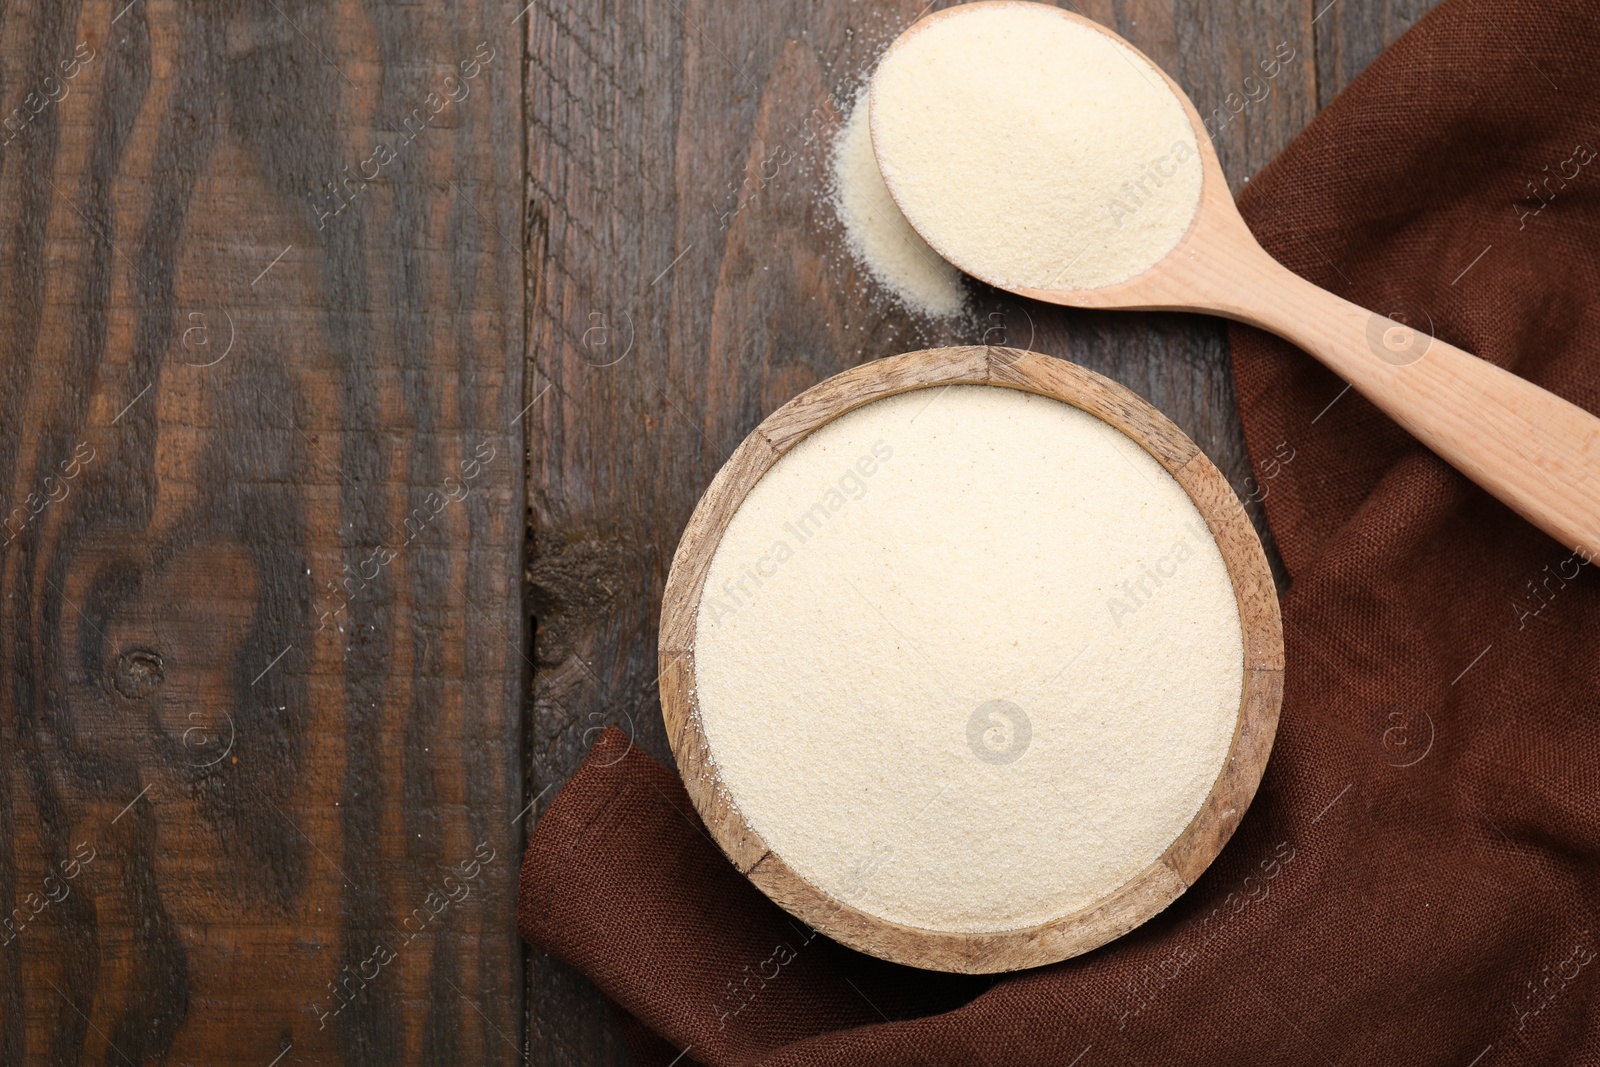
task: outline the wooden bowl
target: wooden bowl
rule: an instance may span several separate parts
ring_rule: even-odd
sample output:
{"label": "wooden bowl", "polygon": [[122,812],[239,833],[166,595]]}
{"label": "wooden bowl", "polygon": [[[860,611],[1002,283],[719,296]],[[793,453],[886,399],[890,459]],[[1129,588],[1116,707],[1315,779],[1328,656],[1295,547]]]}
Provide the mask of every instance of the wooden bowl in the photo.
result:
{"label": "wooden bowl", "polygon": [[[685,787],[712,836],[735,866],[771,899],[803,922],[854,949],[902,964],[943,971],[989,973],[1043,965],[1090,951],[1143,923],[1172,902],[1205,870],[1233,833],[1256,791],[1275,735],[1282,693],[1283,647],[1275,585],[1257,536],[1237,497],[1219,471],[1186,435],[1146,401],[1117,383],[1073,364],[1034,353],[992,346],[924,350],[864,364],[813,386],[770,415],[746,438],[706,490],[684,532],[666,584],[660,631],[661,700],[669,738]],[[695,637],[703,586],[720,540],[746,495],[770,467],[811,432],[854,409],[896,393],[953,384],[989,385],[1026,391],[1063,401],[1110,424],[1145,449],[1183,486],[1215,538],[1232,582],[1242,628],[1244,663],[1242,692],[1232,744],[1222,770],[1193,820],[1158,860],[1091,907],[1030,927],[998,932],[966,933],[915,928],[874,916],[830,896],[796,873],[739,811],[718,775],[696,706]]]}

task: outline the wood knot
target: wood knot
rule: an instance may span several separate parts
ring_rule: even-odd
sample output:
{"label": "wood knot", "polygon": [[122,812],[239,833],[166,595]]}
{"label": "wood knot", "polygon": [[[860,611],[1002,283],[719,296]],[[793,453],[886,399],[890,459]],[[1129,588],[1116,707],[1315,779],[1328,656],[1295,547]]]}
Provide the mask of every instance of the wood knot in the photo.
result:
{"label": "wood knot", "polygon": [[125,697],[136,700],[148,697],[164,682],[164,667],[160,655],[154,651],[142,648],[125,650],[118,658],[114,672],[114,686]]}

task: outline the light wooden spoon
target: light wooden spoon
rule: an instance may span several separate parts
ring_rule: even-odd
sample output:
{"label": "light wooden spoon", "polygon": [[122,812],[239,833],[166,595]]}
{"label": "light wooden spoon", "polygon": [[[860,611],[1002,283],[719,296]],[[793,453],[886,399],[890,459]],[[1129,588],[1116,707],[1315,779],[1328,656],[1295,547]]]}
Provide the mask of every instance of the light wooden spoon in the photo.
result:
{"label": "light wooden spoon", "polygon": [[[1315,356],[1441,457],[1549,535],[1575,550],[1600,550],[1600,418],[1538,386],[1409,326],[1369,311],[1311,284],[1276,262],[1257,243],[1238,212],[1199,114],[1181,88],[1150,62],[1182,105],[1196,136],[1203,171],[1199,205],[1187,232],[1164,258],[1130,280],[1093,289],[1046,290],[1004,285],[944,251],[936,223],[919,218],[887,181],[909,222],[935,249],[972,275],[1030,299],[1077,307],[1210,312],[1271,331]],[[1041,7],[1009,0],[984,0],[928,14],[891,45],[890,53],[938,21],[1000,5]],[[1097,23],[1068,12],[1046,8],[1089,27],[1141,56],[1131,45]],[[878,106],[871,114],[875,145],[881,147]],[[1006,169],[997,165],[984,180],[1005,181]],[[874,78],[873,99],[877,101],[879,79]]]}

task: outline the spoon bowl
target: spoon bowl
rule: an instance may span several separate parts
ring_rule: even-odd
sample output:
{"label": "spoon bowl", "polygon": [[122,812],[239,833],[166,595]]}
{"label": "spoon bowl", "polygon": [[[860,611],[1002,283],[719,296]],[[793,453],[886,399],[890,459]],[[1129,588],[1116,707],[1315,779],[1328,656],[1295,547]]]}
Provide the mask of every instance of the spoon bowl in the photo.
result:
{"label": "spoon bowl", "polygon": [[[1294,275],[1259,246],[1237,209],[1201,117],[1183,90],[1143,54],[1107,28],[1076,14],[1027,0],[980,0],[927,15],[903,33],[886,52],[873,79],[870,104],[873,139],[886,184],[913,228],[938,252],[968,274],[1020,296],[1071,307],[1208,312],[1277,333],[1320,360],[1446,461],[1570,549],[1591,550],[1600,545],[1600,419],[1562,398],[1413,327],[1365,309]],[[1101,35],[1168,88],[1192,129],[1200,172],[1198,200],[1188,225],[1168,250],[1131,277],[1077,289],[1019,284],[972,248],[906,179],[917,161],[907,145],[925,144],[944,125],[930,107],[894,108],[907,93],[904,84],[885,85],[884,71],[894,59],[902,66],[925,62],[929,30],[947,34],[995,16],[1037,19],[1042,11]],[[983,92],[1014,88],[1016,79],[971,63],[940,71],[941,88],[981,101]],[[980,180],[1002,182],[1022,169],[996,157]],[[1074,145],[1076,152],[1095,151],[1093,137],[1051,143]],[[1112,158],[1117,172],[1138,172],[1142,161]],[[1017,63],[1045,67],[1050,57],[1037,54],[1014,57]],[[1039,240],[1060,240],[1042,227],[1025,229]],[[1060,253],[1064,277],[1075,253],[1065,247]],[[964,191],[951,185],[933,195],[963,196]]]}

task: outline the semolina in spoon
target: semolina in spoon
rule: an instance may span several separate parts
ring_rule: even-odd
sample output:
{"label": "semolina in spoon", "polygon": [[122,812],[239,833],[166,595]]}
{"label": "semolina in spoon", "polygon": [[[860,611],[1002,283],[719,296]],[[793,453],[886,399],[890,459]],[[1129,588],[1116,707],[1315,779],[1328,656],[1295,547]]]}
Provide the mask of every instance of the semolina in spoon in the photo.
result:
{"label": "semolina in spoon", "polygon": [[925,16],[890,46],[873,77],[870,106],[874,149],[886,184],[911,225],[944,258],[982,281],[1032,299],[1079,307],[1209,312],[1269,330],[1311,353],[1449,463],[1550,535],[1573,549],[1600,547],[1600,419],[1555,395],[1451,345],[1322,290],[1277,263],[1255,241],[1233,203],[1215,153],[1194,106],[1171,79],[1114,33],[1083,17],[1028,0],[982,0]]}

